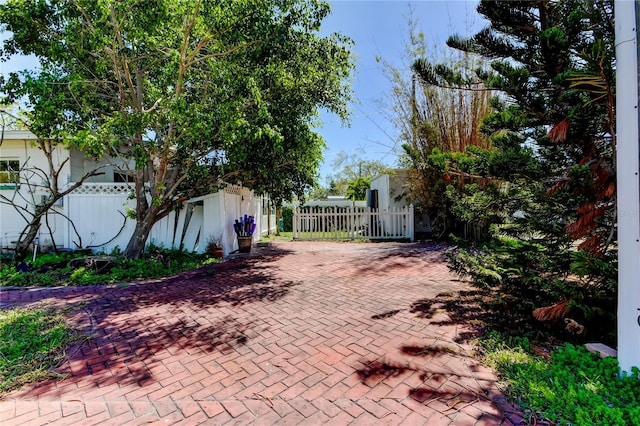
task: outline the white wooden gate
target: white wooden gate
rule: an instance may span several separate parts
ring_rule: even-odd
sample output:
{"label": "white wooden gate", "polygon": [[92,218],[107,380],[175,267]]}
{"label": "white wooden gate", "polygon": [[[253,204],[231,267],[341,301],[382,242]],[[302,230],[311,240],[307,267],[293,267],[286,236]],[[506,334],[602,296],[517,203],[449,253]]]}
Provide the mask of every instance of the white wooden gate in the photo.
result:
{"label": "white wooden gate", "polygon": [[358,207],[306,207],[293,209],[293,239],[300,239],[385,239],[414,239],[414,212],[413,205],[406,207],[386,210]]}

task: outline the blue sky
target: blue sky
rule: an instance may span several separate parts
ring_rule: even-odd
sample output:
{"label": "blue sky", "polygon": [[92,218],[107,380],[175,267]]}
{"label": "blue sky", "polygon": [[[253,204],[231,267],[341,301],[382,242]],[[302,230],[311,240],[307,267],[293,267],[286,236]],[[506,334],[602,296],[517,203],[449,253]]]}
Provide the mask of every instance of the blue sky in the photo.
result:
{"label": "blue sky", "polygon": [[433,0],[413,1],[391,0],[382,1],[370,0],[331,0],[332,14],[323,21],[322,33],[338,32],[351,38],[355,42],[352,50],[356,58],[356,67],[352,86],[355,98],[351,108],[352,114],[350,127],[343,126],[338,117],[328,114],[322,114],[322,126],[316,130],[326,139],[328,148],[325,152],[325,161],[321,168],[322,184],[326,184],[325,179],[329,174],[335,173],[332,164],[340,152],[370,160],[380,160],[392,166],[396,164],[396,132],[383,111],[381,102],[389,91],[390,85],[382,70],[382,66],[376,60],[377,56],[398,66],[402,65],[402,55],[408,35],[407,19],[410,14],[410,5],[413,10],[413,18],[418,22],[418,29],[424,33],[427,45],[443,45],[448,37],[453,34],[472,35],[483,26],[481,17],[474,11],[479,1],[449,0]]}

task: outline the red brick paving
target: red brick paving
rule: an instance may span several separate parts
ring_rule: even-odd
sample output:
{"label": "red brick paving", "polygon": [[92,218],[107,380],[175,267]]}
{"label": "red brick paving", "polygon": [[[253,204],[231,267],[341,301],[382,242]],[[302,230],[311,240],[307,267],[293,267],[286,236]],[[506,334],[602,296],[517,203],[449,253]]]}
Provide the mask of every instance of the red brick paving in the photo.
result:
{"label": "red brick paving", "polygon": [[69,425],[170,424],[247,424],[460,425],[519,424],[521,418],[517,408],[507,404],[496,386],[494,373],[474,360],[468,338],[474,330],[450,312],[435,308],[430,316],[412,309],[441,293],[465,290],[467,285],[449,274],[440,248],[427,245],[391,243],[370,244],[313,242],[281,242],[220,264],[165,279],[134,285],[1,291],[1,307],[34,305],[39,303],[72,304],[82,302],[71,317],[71,323],[91,339],[68,349],[66,361],[57,369],[68,378],[31,385],[4,396],[0,403],[0,420],[3,426],[49,424]]}

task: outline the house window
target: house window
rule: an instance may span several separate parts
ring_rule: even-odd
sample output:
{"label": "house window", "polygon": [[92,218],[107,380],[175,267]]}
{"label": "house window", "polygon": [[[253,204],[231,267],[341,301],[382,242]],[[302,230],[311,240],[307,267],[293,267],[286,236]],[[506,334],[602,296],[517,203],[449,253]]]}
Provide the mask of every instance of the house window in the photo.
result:
{"label": "house window", "polygon": [[132,175],[127,173],[121,172],[114,172],[114,182],[119,183],[131,182],[135,182],[135,181]]}
{"label": "house window", "polygon": [[19,183],[20,179],[19,173],[20,169],[19,161],[17,160],[0,159],[0,188],[5,187],[15,187]]}

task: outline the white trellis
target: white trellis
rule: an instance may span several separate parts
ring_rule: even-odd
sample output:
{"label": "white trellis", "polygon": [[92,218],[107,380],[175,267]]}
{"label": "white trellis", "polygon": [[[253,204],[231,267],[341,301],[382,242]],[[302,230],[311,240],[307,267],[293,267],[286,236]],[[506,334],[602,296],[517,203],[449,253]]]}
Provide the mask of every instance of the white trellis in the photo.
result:
{"label": "white trellis", "polygon": [[132,184],[126,183],[90,183],[86,182],[74,190],[73,195],[98,195],[109,194],[113,195],[126,194],[134,190]]}
{"label": "white trellis", "polygon": [[405,207],[386,210],[358,207],[306,207],[293,209],[293,239],[383,239],[414,239],[414,210],[412,205]]}

